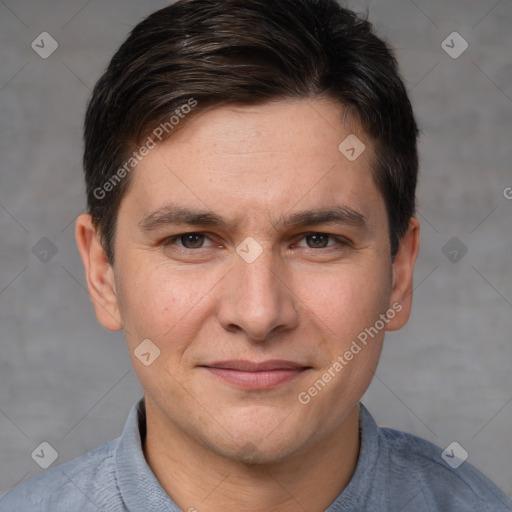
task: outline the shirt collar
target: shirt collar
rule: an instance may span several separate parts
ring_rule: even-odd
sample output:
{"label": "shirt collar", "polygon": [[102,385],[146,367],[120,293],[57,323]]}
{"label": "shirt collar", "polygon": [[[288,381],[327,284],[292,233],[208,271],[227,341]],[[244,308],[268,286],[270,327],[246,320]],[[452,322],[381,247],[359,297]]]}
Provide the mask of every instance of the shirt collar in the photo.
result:
{"label": "shirt collar", "polygon": [[[363,404],[359,404],[359,417],[360,447],[358,461],[353,475],[349,483],[337,498],[325,512],[356,512],[364,509],[364,505],[367,499],[370,494],[379,452],[379,428],[369,411],[365,408]],[[385,502],[385,491],[383,488],[381,497]]]}
{"label": "shirt collar", "polygon": [[[143,510],[150,510],[154,512],[181,512],[159,483],[145,459],[142,444],[146,434],[146,421],[144,400],[142,399],[133,406],[130,412],[115,452],[115,458],[117,477],[120,493],[128,512],[139,512]],[[358,461],[353,475],[348,485],[326,512],[333,512],[353,510],[358,510],[358,506],[363,503],[370,490],[369,485],[372,481],[378,453],[378,427],[368,410],[360,403],[359,418],[359,424],[361,441]],[[351,505],[357,507],[352,510]]]}
{"label": "shirt collar", "polygon": [[144,510],[150,510],[156,512],[182,512],[161,486],[147,463],[143,452],[142,441],[145,437],[146,428],[144,399],[142,399],[133,406],[130,412],[115,452],[115,463],[119,488],[122,499],[128,512],[140,512]]}

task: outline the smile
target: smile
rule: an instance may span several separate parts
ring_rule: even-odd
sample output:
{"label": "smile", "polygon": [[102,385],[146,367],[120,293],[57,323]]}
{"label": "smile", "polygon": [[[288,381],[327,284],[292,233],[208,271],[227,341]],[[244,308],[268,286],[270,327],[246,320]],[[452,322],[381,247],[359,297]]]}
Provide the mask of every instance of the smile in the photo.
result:
{"label": "smile", "polygon": [[305,366],[289,361],[267,361],[258,363],[246,361],[225,361],[202,366],[204,368],[214,376],[240,388],[245,389],[260,390],[269,389],[288,382],[301,375],[311,367]]}

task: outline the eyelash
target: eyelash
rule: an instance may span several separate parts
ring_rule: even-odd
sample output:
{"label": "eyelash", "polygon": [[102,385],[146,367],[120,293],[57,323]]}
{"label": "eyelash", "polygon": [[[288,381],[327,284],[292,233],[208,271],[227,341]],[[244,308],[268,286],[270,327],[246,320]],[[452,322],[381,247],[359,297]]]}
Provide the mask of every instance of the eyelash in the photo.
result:
{"label": "eyelash", "polygon": [[[308,232],[301,235],[300,241],[301,241],[310,235],[319,235],[328,237],[329,239],[337,242],[337,244],[319,248],[309,247],[304,248],[317,251],[322,250],[325,252],[335,250],[339,250],[350,245],[350,241],[342,237],[336,236],[329,233],[319,232]],[[180,240],[180,239],[189,235],[194,235],[203,236],[207,239],[211,239],[204,232],[187,232],[165,239],[162,243],[163,247],[168,247],[174,245],[176,241]],[[177,245],[176,246],[180,252],[195,251],[208,248],[209,247],[189,248]]]}

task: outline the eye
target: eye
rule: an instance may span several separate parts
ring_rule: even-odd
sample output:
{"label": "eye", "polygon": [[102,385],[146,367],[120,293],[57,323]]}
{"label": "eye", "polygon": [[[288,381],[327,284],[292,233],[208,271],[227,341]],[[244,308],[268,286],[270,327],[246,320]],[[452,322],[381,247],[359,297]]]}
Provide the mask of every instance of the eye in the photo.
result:
{"label": "eye", "polygon": [[[342,247],[348,245],[348,241],[340,237],[335,237],[334,235],[323,233],[308,233],[303,235],[303,239],[306,243],[308,248],[321,249],[331,247],[338,245]],[[304,247],[304,245],[297,244],[298,247]],[[330,244],[330,241],[335,242]]]}
{"label": "eye", "polygon": [[170,246],[175,245],[179,248],[190,249],[199,249],[204,247],[203,245],[205,240],[209,240],[207,236],[201,233],[187,233],[174,236],[165,240],[163,243],[166,247]]}

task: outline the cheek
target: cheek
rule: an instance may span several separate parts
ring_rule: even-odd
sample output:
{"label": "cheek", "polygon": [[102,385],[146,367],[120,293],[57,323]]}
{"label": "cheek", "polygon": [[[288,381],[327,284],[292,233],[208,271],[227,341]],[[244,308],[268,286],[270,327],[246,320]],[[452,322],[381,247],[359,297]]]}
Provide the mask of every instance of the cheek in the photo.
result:
{"label": "cheek", "polygon": [[357,334],[359,330],[373,324],[380,314],[387,310],[389,297],[391,289],[391,271],[376,263],[371,265],[340,265],[338,269],[324,274],[309,274],[306,278],[298,280],[297,293],[307,310],[313,313],[319,322],[324,325],[323,329],[330,331],[342,340],[346,340]]}
{"label": "cheek", "polygon": [[134,343],[137,339],[144,338],[154,339],[157,343],[163,347],[168,344],[170,339],[182,339],[186,338],[183,330],[191,326],[191,320],[198,317],[206,303],[208,292],[214,284],[214,279],[203,274],[182,272],[170,269],[168,265],[157,264],[153,266],[147,262],[129,268],[129,272],[120,272],[120,280],[121,286],[118,287],[118,299],[127,337],[130,343]]}

